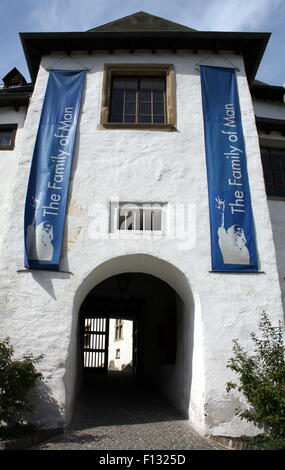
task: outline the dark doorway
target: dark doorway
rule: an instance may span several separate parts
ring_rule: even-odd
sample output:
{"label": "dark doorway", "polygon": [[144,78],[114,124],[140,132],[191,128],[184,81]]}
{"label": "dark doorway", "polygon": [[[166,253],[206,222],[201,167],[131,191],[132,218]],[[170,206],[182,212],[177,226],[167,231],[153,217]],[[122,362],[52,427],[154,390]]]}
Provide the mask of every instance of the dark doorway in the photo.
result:
{"label": "dark doorway", "polygon": [[[77,404],[84,403],[85,410],[89,399],[94,414],[97,402],[99,416],[104,416],[104,411],[101,407],[108,397],[109,403],[117,403],[117,409],[125,409],[126,397],[137,392],[137,398],[150,400],[150,393],[162,394],[161,402],[168,400],[186,416],[188,412],[188,401],[183,399],[187,395],[188,380],[183,371],[185,360],[185,312],[184,303],[176,292],[165,282],[155,276],[139,273],[126,273],[110,277],[96,286],[87,296],[81,306],[80,313],[81,324],[80,337],[80,353],[82,385]],[[132,327],[132,352],[130,361],[120,361],[124,336],[124,328],[128,321]]]}
{"label": "dark doorway", "polygon": [[[147,380],[159,385],[161,372],[175,366],[177,350],[177,310],[178,296],[170,286],[156,277],[139,273],[127,273],[107,279],[93,289],[86,298],[81,307],[81,363],[83,367],[83,373],[108,373],[113,370],[117,370],[122,348],[127,339],[126,334],[126,326],[129,321],[132,325],[132,356],[130,361],[122,364],[136,375],[143,376]],[[112,358],[109,357],[112,350]]]}

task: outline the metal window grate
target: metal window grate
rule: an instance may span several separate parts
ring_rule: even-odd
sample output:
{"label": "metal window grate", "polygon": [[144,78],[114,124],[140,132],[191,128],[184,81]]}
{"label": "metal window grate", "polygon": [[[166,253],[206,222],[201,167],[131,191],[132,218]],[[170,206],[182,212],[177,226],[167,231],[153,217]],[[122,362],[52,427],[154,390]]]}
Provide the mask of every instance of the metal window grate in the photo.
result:
{"label": "metal window grate", "polygon": [[149,204],[147,203],[143,204],[139,204],[125,203],[119,205],[118,218],[117,224],[119,230],[147,231],[163,231],[163,210],[164,206],[160,204]]}

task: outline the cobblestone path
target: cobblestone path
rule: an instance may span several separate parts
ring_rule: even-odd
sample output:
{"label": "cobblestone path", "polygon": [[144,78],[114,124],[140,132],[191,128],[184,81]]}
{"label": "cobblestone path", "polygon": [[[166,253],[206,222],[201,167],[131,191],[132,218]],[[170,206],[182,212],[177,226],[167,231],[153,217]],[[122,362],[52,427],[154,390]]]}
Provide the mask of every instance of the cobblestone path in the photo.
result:
{"label": "cobblestone path", "polygon": [[33,448],[39,450],[226,450],[221,445],[212,443],[199,435],[190,427],[189,422],[178,413],[161,394],[151,387],[135,380],[130,376],[111,376],[96,377],[96,382],[84,387],[77,400],[71,425],[65,436],[57,437]]}

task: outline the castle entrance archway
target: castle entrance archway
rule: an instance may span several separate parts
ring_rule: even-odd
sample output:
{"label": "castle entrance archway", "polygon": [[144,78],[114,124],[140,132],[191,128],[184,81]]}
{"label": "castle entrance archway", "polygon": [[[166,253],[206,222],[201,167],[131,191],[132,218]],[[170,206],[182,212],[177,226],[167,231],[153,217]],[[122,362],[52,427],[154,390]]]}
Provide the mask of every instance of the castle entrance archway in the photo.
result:
{"label": "castle entrance archway", "polygon": [[135,392],[134,386],[141,391],[146,386],[161,392],[184,416],[188,416],[191,383],[193,339],[194,303],[190,287],[185,277],[177,268],[162,260],[146,255],[129,255],[112,260],[98,267],[92,274],[94,285],[88,278],[89,289],[80,305],[77,335],[79,342],[77,358],[77,389],[86,394],[96,401],[101,413],[102,409],[94,395],[101,389],[105,399],[108,395],[111,403],[119,397],[127,396],[126,389],[119,388],[125,383],[134,396]]}

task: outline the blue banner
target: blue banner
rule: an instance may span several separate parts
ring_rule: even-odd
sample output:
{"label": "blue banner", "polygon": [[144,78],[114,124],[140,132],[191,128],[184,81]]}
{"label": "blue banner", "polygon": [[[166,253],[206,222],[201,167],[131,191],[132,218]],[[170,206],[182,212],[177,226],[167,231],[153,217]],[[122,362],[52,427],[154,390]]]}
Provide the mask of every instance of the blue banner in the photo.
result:
{"label": "blue banner", "polygon": [[206,155],[211,235],[212,271],[239,272],[258,272],[258,265],[255,232],[252,210],[247,168],[246,156],[235,70],[230,68],[206,66],[200,66]]}
{"label": "blue banner", "polygon": [[58,270],[60,261],[62,240],[64,225],[69,183],[77,126],[81,103],[81,98],[84,84],[85,72],[77,70],[50,70],[35,146],[32,161],[26,199],[24,224],[25,250],[25,267],[29,269],[39,269]]}

